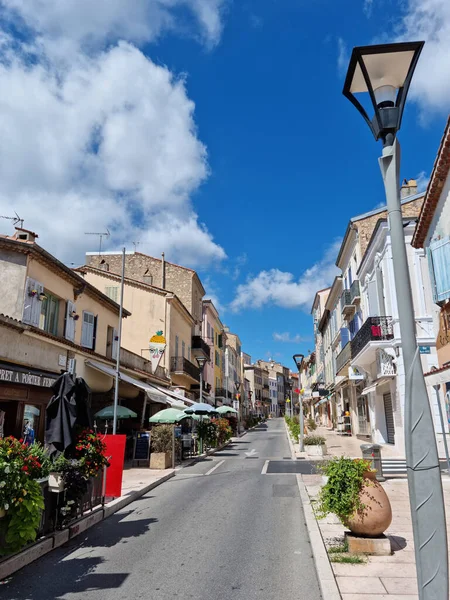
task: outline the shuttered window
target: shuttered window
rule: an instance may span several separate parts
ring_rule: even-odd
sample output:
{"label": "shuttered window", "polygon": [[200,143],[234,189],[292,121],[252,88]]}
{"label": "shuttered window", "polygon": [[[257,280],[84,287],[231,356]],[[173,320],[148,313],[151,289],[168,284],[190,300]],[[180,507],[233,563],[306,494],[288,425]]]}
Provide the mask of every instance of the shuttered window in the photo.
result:
{"label": "shuttered window", "polygon": [[112,300],[116,302],[118,302],[118,293],[119,287],[117,286],[106,286],[105,289],[105,294]]}
{"label": "shuttered window", "polygon": [[83,311],[82,323],[81,346],[91,349],[95,349],[95,333],[96,317],[91,312]]}
{"label": "shuttered window", "polygon": [[26,281],[23,314],[22,319],[24,323],[38,327],[40,323],[41,309],[42,300],[40,296],[44,293],[44,286],[35,280],[28,277]]}
{"label": "shuttered window", "polygon": [[76,312],[76,308],[75,303],[68,300],[66,303],[66,307],[65,330],[65,338],[70,341],[75,342],[75,321],[74,316]]}
{"label": "shuttered window", "polygon": [[450,237],[447,236],[439,240],[432,242],[429,247],[428,254],[430,272],[433,290],[433,298],[434,302],[440,302],[450,298]]}
{"label": "shuttered window", "polygon": [[179,347],[179,337],[177,336],[175,336],[175,357],[178,357]]}
{"label": "shuttered window", "polygon": [[112,347],[112,359],[116,360],[119,347],[119,343],[118,330],[114,329],[113,328]]}
{"label": "shuttered window", "polygon": [[185,343],[186,342],[182,341],[182,356],[184,359],[185,355]]}

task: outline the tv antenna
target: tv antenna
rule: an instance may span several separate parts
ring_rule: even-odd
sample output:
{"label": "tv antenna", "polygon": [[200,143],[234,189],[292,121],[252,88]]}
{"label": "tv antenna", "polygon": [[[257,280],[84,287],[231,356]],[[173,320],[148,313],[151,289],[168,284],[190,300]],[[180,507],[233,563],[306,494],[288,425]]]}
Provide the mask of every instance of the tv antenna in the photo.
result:
{"label": "tv antenna", "polygon": [[20,218],[16,211],[14,211],[15,213],[15,217],[6,216],[0,215],[0,218],[9,220],[13,221],[13,225],[15,226],[19,224],[20,228],[23,228],[23,223],[24,221],[25,220]]}
{"label": "tv antenna", "polygon": [[85,232],[85,235],[90,235],[99,236],[99,255],[101,254],[102,244],[103,237],[110,237],[110,232],[106,227],[106,232]]}

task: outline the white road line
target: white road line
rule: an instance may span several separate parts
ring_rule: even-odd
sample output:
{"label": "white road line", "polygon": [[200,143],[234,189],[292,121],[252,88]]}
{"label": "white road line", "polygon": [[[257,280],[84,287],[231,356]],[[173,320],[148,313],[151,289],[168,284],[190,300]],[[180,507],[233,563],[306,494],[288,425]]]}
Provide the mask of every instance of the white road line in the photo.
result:
{"label": "white road line", "polygon": [[205,474],[205,476],[207,476],[211,474],[226,461],[224,460],[223,460],[219,462],[213,467],[208,471]]}
{"label": "white road line", "polygon": [[270,461],[268,460],[266,460],[264,464],[263,468],[261,472],[262,475],[264,475],[268,472],[267,471],[269,464]]}

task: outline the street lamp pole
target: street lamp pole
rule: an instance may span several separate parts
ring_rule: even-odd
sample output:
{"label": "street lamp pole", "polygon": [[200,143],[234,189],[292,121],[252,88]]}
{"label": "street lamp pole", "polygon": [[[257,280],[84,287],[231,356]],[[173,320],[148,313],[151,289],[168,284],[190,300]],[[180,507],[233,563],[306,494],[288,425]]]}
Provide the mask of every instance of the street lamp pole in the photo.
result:
{"label": "street lamp pole", "polygon": [[[413,73],[423,46],[423,42],[414,42],[354,48],[351,58],[343,93],[354,104],[368,124],[376,140],[381,139],[383,143],[383,151],[379,161],[385,188],[392,248],[392,255],[405,375],[405,446],[419,594],[420,600],[448,600],[448,559],[445,514],[439,461],[431,410],[416,338],[416,327],[399,192],[400,150],[396,135],[400,127],[406,97]],[[365,110],[353,94],[368,91],[375,112],[374,119],[370,119]]]}
{"label": "street lamp pole", "polygon": [[[300,428],[299,443],[299,451],[304,453],[304,420],[303,403],[301,395],[299,397],[299,424]],[[292,357],[298,369],[299,381],[299,388],[301,388],[301,366],[304,359],[304,354],[296,354]]]}

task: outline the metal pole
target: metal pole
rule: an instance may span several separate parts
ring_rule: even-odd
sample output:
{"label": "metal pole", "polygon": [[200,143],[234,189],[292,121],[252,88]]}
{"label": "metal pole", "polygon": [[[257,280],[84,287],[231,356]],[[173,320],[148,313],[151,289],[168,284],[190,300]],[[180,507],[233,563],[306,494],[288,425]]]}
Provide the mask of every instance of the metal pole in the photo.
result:
{"label": "metal pole", "polygon": [[379,162],[385,186],[392,248],[392,255],[405,375],[405,443],[408,480],[419,594],[420,600],[448,600],[448,559],[446,526],[442,484],[434,429],[429,401],[416,338],[416,328],[412,295],[399,193],[399,181],[400,149],[397,141],[391,134],[387,136]]}
{"label": "metal pole", "polygon": [[202,391],[203,383],[203,370],[201,366],[200,368],[200,389],[199,402],[202,403],[203,395],[203,389]]}
{"label": "metal pole", "polygon": [[[300,427],[299,446],[299,451],[304,453],[304,420],[303,405],[303,401],[302,394],[299,394],[299,423]],[[298,369],[299,377],[299,387],[301,390],[301,376],[300,369]]]}
{"label": "metal pole", "polygon": [[120,354],[122,331],[123,302],[124,290],[125,262],[125,255],[126,249],[123,247],[122,260],[121,291],[120,294],[119,323],[118,338],[116,362],[115,387],[114,394],[113,423],[113,434],[116,434],[117,428],[117,416],[118,398],[120,374]]}
{"label": "metal pole", "polygon": [[448,447],[446,435],[443,415],[442,408],[440,400],[440,384],[433,386],[435,390],[437,399],[439,414],[442,432],[443,436],[443,440],[446,457],[447,465],[447,471],[450,475],[450,460]]}

